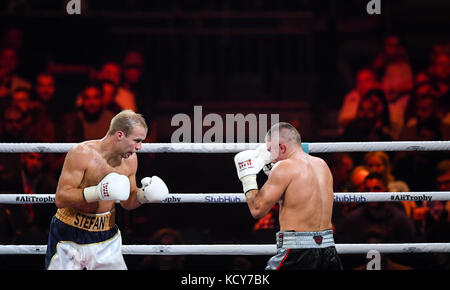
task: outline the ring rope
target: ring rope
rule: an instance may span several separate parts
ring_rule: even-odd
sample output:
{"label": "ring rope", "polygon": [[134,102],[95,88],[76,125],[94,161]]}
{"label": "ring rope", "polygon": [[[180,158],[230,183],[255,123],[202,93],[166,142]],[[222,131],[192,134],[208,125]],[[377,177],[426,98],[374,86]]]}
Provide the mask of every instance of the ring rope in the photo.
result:
{"label": "ring rope", "polygon": [[[148,255],[272,255],[276,253],[276,245],[123,245],[123,254]],[[329,143],[304,143],[304,148],[311,153],[344,152],[395,151],[446,151],[450,149],[450,141],[395,141],[393,142],[351,142]],[[140,152],[149,153],[229,153],[256,148],[260,143],[144,143]],[[421,253],[450,252],[450,243],[407,243],[403,244],[336,244],[337,252],[341,254],[351,254],[366,253],[371,250],[375,250],[385,253]],[[429,198],[435,200],[450,200],[450,192],[405,192],[361,193],[335,193],[335,202],[401,201],[406,200],[414,201]],[[65,153],[77,143],[0,143],[0,153],[20,153],[29,152],[52,153]],[[169,197],[176,199],[168,202],[188,202],[219,203],[235,202],[245,202],[245,196],[241,194],[173,194]],[[54,203],[54,194],[36,195],[2,194],[0,198],[0,203]],[[0,254],[45,254],[47,245],[0,245]],[[208,201],[206,196],[213,196]]]}
{"label": "ring rope", "polygon": [[[353,202],[357,203],[372,202],[387,202],[410,201],[445,201],[450,200],[450,191],[439,191],[435,192],[356,192],[334,193],[334,202]],[[241,193],[172,193],[166,199],[159,201],[154,201],[150,203],[239,203],[246,203],[245,195]],[[43,204],[55,202],[55,194],[0,194],[0,204]]]}
{"label": "ring rope", "polygon": [[[319,143],[302,143],[303,147],[307,152],[314,153],[345,152],[393,151],[446,151],[450,150],[450,141],[394,141],[390,142],[341,142],[335,143],[331,142]],[[145,153],[233,153],[245,150],[257,148],[261,143],[144,143],[141,150],[138,152]],[[65,153],[78,143],[0,143],[0,153],[24,153],[29,152],[52,153]]]}
{"label": "ring rope", "polygon": [[[122,253],[125,255],[273,255],[277,253],[276,245],[270,244],[257,245],[235,244],[224,244],[220,245],[122,245]],[[450,243],[387,243],[385,244],[335,244],[336,249],[339,254],[364,254],[372,250],[375,250],[381,253],[435,253],[450,252]],[[45,254],[47,245],[0,245],[0,255],[22,255]]]}

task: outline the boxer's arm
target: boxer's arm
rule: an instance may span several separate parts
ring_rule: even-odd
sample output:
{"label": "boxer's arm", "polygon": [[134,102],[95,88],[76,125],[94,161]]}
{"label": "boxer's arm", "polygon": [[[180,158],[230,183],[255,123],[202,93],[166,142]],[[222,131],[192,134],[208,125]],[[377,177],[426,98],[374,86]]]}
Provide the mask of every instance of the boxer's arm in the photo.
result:
{"label": "boxer's arm", "polygon": [[58,208],[65,208],[67,207],[89,212],[96,209],[99,203],[92,203],[90,204],[86,203],[83,193],[83,189],[79,187],[82,181],[86,169],[91,156],[91,151],[83,146],[85,145],[76,145],[67,153],[58,183],[55,198],[55,203]]}
{"label": "boxer's arm", "polygon": [[287,170],[284,168],[288,165],[281,163],[273,167],[267,181],[260,190],[251,190],[247,192],[246,197],[249,208],[252,215],[255,219],[261,218],[267,214],[270,210],[282,197],[290,181],[290,175],[286,174]]}
{"label": "boxer's arm", "polygon": [[137,197],[137,192],[138,190],[136,182],[136,176],[138,165],[137,156],[138,155],[134,154],[128,158],[127,162],[129,162],[130,173],[129,177],[130,185],[130,195],[128,199],[129,200],[121,201],[120,203],[123,208],[127,210],[131,210],[136,208],[142,205],[138,202]]}
{"label": "boxer's arm", "polygon": [[134,173],[133,175],[129,176],[130,184],[130,195],[128,199],[129,200],[121,201],[120,203],[123,208],[127,210],[132,210],[140,206],[141,205],[137,200],[136,195],[137,197],[137,191],[136,178],[136,174]]}

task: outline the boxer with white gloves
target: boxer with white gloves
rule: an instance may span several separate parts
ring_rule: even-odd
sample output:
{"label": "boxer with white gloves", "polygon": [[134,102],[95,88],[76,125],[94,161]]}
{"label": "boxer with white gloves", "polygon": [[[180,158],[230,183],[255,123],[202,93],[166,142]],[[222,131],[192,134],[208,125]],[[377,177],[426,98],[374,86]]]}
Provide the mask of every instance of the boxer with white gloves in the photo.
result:
{"label": "boxer with white gloves", "polygon": [[152,202],[160,202],[167,198],[169,194],[169,190],[163,180],[157,176],[150,177],[146,177],[141,180],[142,188],[138,188],[137,197],[138,202],[142,204]]}
{"label": "boxer with white gloves", "polygon": [[[301,137],[297,130],[290,124],[282,122],[272,126],[266,135],[265,146],[271,158],[264,159],[267,155],[263,147],[258,150],[248,150],[237,154],[234,159],[239,178],[243,184],[247,204],[252,215],[256,219],[263,218],[278,202],[280,231],[276,234],[277,254],[270,258],[265,269],[270,270],[300,270],[304,269],[327,270],[343,269],[335,248],[331,221],[334,197],[332,173],[326,163],[320,158],[311,156],[304,152],[301,146]],[[260,190],[256,182],[256,174],[263,168],[269,177]]]}
{"label": "boxer with white gloves", "polygon": [[253,189],[258,189],[256,178],[257,174],[268,164],[271,162],[270,157],[270,152],[266,148],[266,144],[260,146],[254,150],[249,150],[243,151],[235,155],[234,159],[237,171],[238,177],[242,182],[244,194]]}
{"label": "boxer with white gloves", "polygon": [[160,197],[167,192],[167,187],[161,186],[160,179],[153,177],[142,191],[136,187],[136,176],[138,164],[136,152],[141,149],[142,143],[146,137],[148,128],[144,119],[141,115],[130,110],[126,110],[119,113],[111,120],[110,127],[105,137],[99,140],[89,140],[76,145],[67,153],[58,183],[55,196],[55,202],[58,209],[51,222],[44,269],[127,269],[121,250],[122,246],[120,231],[115,223],[115,207],[117,199],[125,210],[129,210],[139,207],[142,201],[152,201],[154,197]]}
{"label": "boxer with white gloves", "polygon": [[83,195],[87,203],[102,200],[126,200],[129,198],[130,190],[130,182],[128,177],[112,172],[103,178],[99,185],[87,187],[83,189]]}

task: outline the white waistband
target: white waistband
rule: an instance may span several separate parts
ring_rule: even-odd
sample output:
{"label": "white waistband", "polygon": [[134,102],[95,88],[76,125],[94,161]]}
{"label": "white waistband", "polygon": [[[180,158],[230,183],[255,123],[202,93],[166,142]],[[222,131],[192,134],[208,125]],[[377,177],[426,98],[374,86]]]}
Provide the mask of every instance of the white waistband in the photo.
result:
{"label": "white waistband", "polygon": [[323,248],[335,245],[332,230],[324,230],[326,231],[310,232],[301,232],[281,231],[276,233],[277,248],[301,249],[304,248]]}

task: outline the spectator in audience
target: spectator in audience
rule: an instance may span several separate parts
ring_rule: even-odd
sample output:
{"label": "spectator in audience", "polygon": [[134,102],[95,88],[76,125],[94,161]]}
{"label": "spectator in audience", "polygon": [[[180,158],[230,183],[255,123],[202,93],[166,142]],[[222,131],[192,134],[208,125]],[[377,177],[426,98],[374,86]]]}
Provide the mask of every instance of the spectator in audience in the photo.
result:
{"label": "spectator in audience", "polygon": [[449,88],[450,82],[450,45],[446,44],[435,44],[430,55],[430,65],[426,70],[417,74],[416,78],[416,82],[420,84],[425,83],[433,84],[433,88],[437,99],[438,115],[446,125],[450,125],[450,105],[449,96],[450,92]]}
{"label": "spectator in audience", "polygon": [[448,219],[448,213],[445,208],[445,201],[427,201],[425,204],[428,210],[426,212],[424,221],[423,226],[424,240],[427,242],[450,242],[450,222]]}
{"label": "spectator in audience", "polygon": [[[429,201],[425,203],[428,209],[425,219],[424,228],[424,237],[426,242],[431,243],[440,243],[438,242],[447,243],[450,241],[450,227],[449,212],[445,208],[446,202],[442,201]],[[433,253],[433,265],[432,269],[443,269],[450,270],[450,253]]]}
{"label": "spectator in audience", "polygon": [[[366,166],[362,165],[357,165],[359,166],[354,167],[348,179],[349,183],[348,192],[365,192],[364,182],[365,178],[370,174],[369,170]],[[354,202],[335,202],[333,210],[333,224],[338,228],[340,224],[347,215],[361,204]]]}
{"label": "spectator in audience", "polygon": [[390,133],[390,121],[388,106],[382,90],[370,90],[360,101],[358,108],[357,118],[348,124],[341,137],[344,141],[388,141],[392,140]]}
{"label": "spectator in audience", "polygon": [[123,87],[128,90],[132,92],[135,96],[138,101],[146,97],[145,90],[145,85],[142,81],[144,72],[144,59],[142,54],[138,51],[134,50],[129,50],[124,57],[122,65],[123,67]]}
{"label": "spectator in audience", "polygon": [[1,133],[2,131],[1,139],[0,137],[1,142],[20,143],[26,142],[27,138],[28,139],[25,133],[26,131],[25,114],[15,106],[8,106],[3,113],[2,128]]}
{"label": "spectator in audience", "polygon": [[4,48],[0,49],[0,99],[7,97],[16,89],[20,87],[24,87],[31,90],[31,83],[16,74],[16,72],[18,65],[18,58],[16,50],[12,48]]}
{"label": "spectator in audience", "polygon": [[444,95],[449,91],[450,73],[450,55],[449,51],[438,51],[434,50],[431,54],[430,59],[430,66],[424,71],[419,73],[416,77],[416,81],[421,83],[424,82],[435,82],[437,85],[439,95]]}
{"label": "spectator in audience", "polygon": [[[371,244],[382,244],[386,243],[386,241],[388,234],[387,230],[383,227],[379,225],[373,225],[375,226],[370,226],[366,229],[364,229],[363,236],[364,243]],[[401,264],[395,262],[390,258],[388,254],[381,253],[380,253],[380,261],[379,270],[413,270],[412,267]],[[369,265],[370,261],[358,267],[354,268],[354,270],[372,270],[373,268]]]}
{"label": "spectator in audience", "polygon": [[103,88],[104,92],[103,96],[106,106],[118,107],[118,110],[130,109],[136,112],[137,108],[135,97],[133,93],[128,89],[124,88],[122,85],[122,69],[120,65],[116,63],[112,62],[106,62],[103,66],[99,74],[99,81],[104,84]]}
{"label": "spectator in audience", "polygon": [[[141,262],[137,267],[137,269],[142,270],[180,270],[184,269],[185,261],[185,257],[182,255],[157,255],[155,256],[145,256]],[[161,245],[179,245],[184,244],[183,238],[182,234],[178,231],[171,228],[162,228],[153,234],[150,244]]]}
{"label": "spectator in audience", "polygon": [[353,192],[363,192],[364,190],[364,181],[367,176],[370,172],[368,167],[363,165],[359,165],[354,168],[350,176],[350,182],[351,186],[350,191]]}
{"label": "spectator in audience", "polygon": [[[402,201],[394,203],[399,209],[403,210],[408,217],[415,221],[421,219],[423,214],[423,210],[422,203],[420,202],[416,203],[416,201]],[[408,185],[403,181],[398,180],[400,181],[394,181],[389,183],[388,186],[388,191],[391,192],[409,192],[411,191]]]}
{"label": "spectator in audience", "polygon": [[[2,116],[2,133],[0,137],[0,142],[7,143],[19,143],[30,142],[30,138],[26,134],[26,129],[25,114],[15,106],[7,107]],[[4,172],[11,171],[16,171],[20,169],[20,157],[18,154],[4,153],[0,153],[0,174]]]}
{"label": "spectator in audience", "polygon": [[333,187],[335,192],[341,192],[348,191],[349,185],[349,177],[352,170],[354,166],[353,160],[350,154],[343,152],[336,152],[331,154],[326,158],[327,164],[328,164],[333,175]]}
{"label": "spectator in audience", "polygon": [[[426,201],[422,207],[421,216],[423,218],[415,220],[416,224],[417,232],[420,233],[423,242],[432,243],[445,243],[450,241],[450,227],[449,212],[445,209],[447,201]],[[429,260],[427,262],[427,269],[450,269],[450,254],[446,253],[433,253],[426,256]]]}
{"label": "spectator in audience", "polygon": [[[363,204],[350,212],[339,227],[336,227],[336,237],[340,242],[365,243],[365,238],[362,234],[368,227],[375,225],[379,225],[387,230],[386,242],[412,242],[415,238],[415,228],[413,222],[407,217],[405,213],[394,206],[389,202],[369,202]],[[365,186],[365,191],[370,192],[387,192],[387,185],[385,177],[381,174],[373,172],[366,177],[364,182]]]}
{"label": "spectator in audience", "polygon": [[339,133],[342,134],[346,126],[357,117],[357,113],[359,105],[361,99],[369,90],[377,88],[379,85],[376,75],[372,70],[365,68],[358,71],[356,79],[356,87],[346,95],[344,99],[341,107],[339,113],[338,119]]}
{"label": "spectator in audience", "polygon": [[[440,93],[436,83],[432,81],[423,81],[425,82],[416,83],[414,89],[414,96],[415,98],[422,97],[430,96],[435,99],[438,100]],[[415,103],[410,103],[413,104]]]}
{"label": "spectator in audience", "polygon": [[[442,140],[450,134],[450,125],[441,121],[436,110],[437,106],[435,100],[431,95],[425,94],[417,94],[416,98],[414,114],[409,120],[402,132],[399,140],[406,141],[429,141]],[[396,175],[407,182],[414,191],[420,191],[429,190],[429,184],[433,184],[434,180],[434,169],[439,161],[442,157],[442,152],[433,151],[422,151],[414,152],[400,151],[395,153],[395,157],[394,162]]]}
{"label": "spectator in audience", "polygon": [[63,112],[61,105],[57,101],[55,96],[56,92],[56,88],[55,79],[54,75],[46,72],[42,72],[37,75],[36,79],[35,90],[35,99],[40,107],[41,113],[45,114],[51,118],[53,122],[60,122]]}
{"label": "spectator in audience", "polygon": [[[0,180],[2,184],[2,190],[4,193],[23,194],[52,194],[56,191],[57,180],[47,173],[44,154],[35,152],[29,153],[20,153],[21,166],[19,170],[9,170],[0,175]],[[53,215],[56,209],[54,204],[43,204],[35,205],[31,204],[15,205],[11,205],[10,209],[13,214],[17,234],[26,234],[31,233],[42,238],[40,243],[45,243],[47,240],[47,236],[49,228],[49,221]]]}
{"label": "spectator in audience", "polygon": [[363,160],[364,164],[368,168],[370,172],[374,172],[382,175],[387,185],[395,180],[394,176],[392,175],[390,158],[388,154],[384,152],[380,151],[373,151],[371,152],[367,152],[364,156]]}
{"label": "spectator in audience", "polygon": [[396,62],[388,64],[383,76],[382,83],[388,105],[390,116],[390,126],[391,124],[390,134],[394,140],[398,140],[405,121],[405,115],[411,99],[412,91],[414,85],[412,69],[409,63],[405,62]]}
{"label": "spectator in audience", "polygon": [[[415,107],[414,109],[415,113],[408,121],[402,131],[400,136],[400,140],[411,141],[422,141],[443,140],[442,136],[449,136],[450,126],[442,122],[438,116],[436,99],[429,95],[417,95],[415,99]],[[429,132],[426,130],[430,128]]]}
{"label": "spectator in audience", "polygon": [[[24,121],[25,127],[25,136],[29,139],[39,140],[42,142],[55,142],[55,126],[51,119],[44,113],[39,109],[41,108],[36,101],[31,100],[31,92],[29,89],[20,87],[13,91],[11,105],[17,107],[23,114]],[[42,134],[43,131],[46,134]]]}
{"label": "spectator in audience", "polygon": [[[136,105],[140,113],[147,117],[153,117],[154,113],[156,113],[157,102],[160,95],[157,84],[154,82],[153,78],[149,77],[149,72],[145,69],[146,63],[143,54],[137,50],[129,50],[125,55],[122,63],[123,69],[123,87],[131,92],[135,97],[136,101]],[[156,139],[156,128],[150,131],[152,141]],[[153,118],[152,123],[157,127],[157,120]]]}
{"label": "spectator in audience", "polygon": [[79,121],[80,119],[83,129],[84,135],[83,139],[86,140],[100,139],[104,137],[104,132],[108,130],[111,119],[113,118],[115,114],[109,110],[105,108],[102,97],[102,89],[95,85],[88,85],[83,91],[81,95],[82,99],[82,106],[78,113]]}
{"label": "spectator in audience", "polygon": [[[410,188],[406,182],[401,180],[396,180],[391,170],[391,163],[389,155],[387,153],[380,151],[376,151],[372,152],[369,152],[364,155],[364,164],[368,167],[370,172],[374,172],[382,175],[384,178],[387,185],[388,191],[393,192],[409,192]],[[402,201],[398,203],[393,204],[405,212],[408,217],[412,217],[414,210],[418,207],[414,201]]]}
{"label": "spectator in audience", "polygon": [[117,94],[118,89],[117,86],[111,81],[106,79],[101,81],[102,96],[104,107],[110,111],[117,113],[121,111],[122,110],[120,106],[116,101],[115,103],[115,97]]}
{"label": "spectator in audience", "polygon": [[399,37],[395,35],[390,35],[385,37],[384,41],[383,50],[376,57],[372,63],[372,68],[378,75],[382,74],[387,66],[391,63],[401,61],[408,61],[408,57],[405,49],[401,42]]}
{"label": "spectator in audience", "polygon": [[[31,95],[30,97],[31,91],[27,88],[23,87],[19,87],[14,90],[11,95],[11,105],[14,106],[24,113],[28,113],[34,111],[36,108],[36,103],[31,100]],[[26,116],[27,119],[31,118],[31,114]]]}
{"label": "spectator in audience", "polygon": [[46,72],[41,72],[36,76],[35,98],[40,114],[50,117],[54,124],[58,124],[55,128],[55,138],[56,142],[69,143],[77,143],[83,141],[83,129],[74,110],[70,111],[66,111],[61,108],[61,104],[56,99],[56,87],[55,78],[53,74]]}

